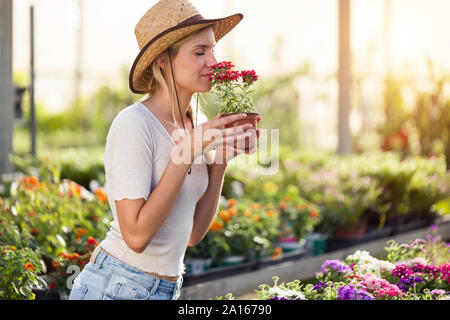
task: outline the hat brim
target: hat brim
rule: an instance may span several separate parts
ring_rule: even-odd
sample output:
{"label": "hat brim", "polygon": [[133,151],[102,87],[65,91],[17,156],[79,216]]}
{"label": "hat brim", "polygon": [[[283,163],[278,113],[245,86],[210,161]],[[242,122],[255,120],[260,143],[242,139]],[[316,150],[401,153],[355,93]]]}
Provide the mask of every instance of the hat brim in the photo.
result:
{"label": "hat brim", "polygon": [[148,67],[162,52],[179,40],[200,29],[209,25],[217,24],[217,28],[214,30],[216,43],[217,42],[234,28],[243,19],[243,15],[239,13],[224,18],[216,19],[206,19],[198,21],[190,22],[176,26],[167,30],[155,37],[146,44],[139,53],[134,62],[129,75],[129,87],[132,92],[138,94],[143,94],[147,93],[147,87],[151,77]]}

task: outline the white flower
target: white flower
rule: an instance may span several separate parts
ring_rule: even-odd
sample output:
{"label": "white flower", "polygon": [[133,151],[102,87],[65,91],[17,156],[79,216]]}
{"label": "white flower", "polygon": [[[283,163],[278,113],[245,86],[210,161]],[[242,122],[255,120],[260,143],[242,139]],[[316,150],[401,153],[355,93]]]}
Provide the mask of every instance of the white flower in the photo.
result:
{"label": "white flower", "polygon": [[366,258],[371,257],[369,252],[364,250],[358,250],[352,255],[350,255],[346,258],[349,259],[358,261],[362,259],[368,259]]}
{"label": "white flower", "polygon": [[297,297],[303,300],[306,300],[303,294],[294,290],[284,289],[278,287],[274,287],[269,289],[269,293],[277,295],[279,297],[289,298],[293,297]]}
{"label": "white flower", "polygon": [[414,258],[405,263],[408,266],[412,266],[417,264],[428,265],[428,261],[425,258],[421,257],[418,257]]}
{"label": "white flower", "polygon": [[352,255],[347,257],[347,259],[358,261],[356,265],[360,273],[370,273],[372,272],[379,276],[381,272],[386,271],[392,271],[395,265],[387,261],[382,260],[378,260],[378,259],[371,256],[369,252],[365,251],[358,250]]}

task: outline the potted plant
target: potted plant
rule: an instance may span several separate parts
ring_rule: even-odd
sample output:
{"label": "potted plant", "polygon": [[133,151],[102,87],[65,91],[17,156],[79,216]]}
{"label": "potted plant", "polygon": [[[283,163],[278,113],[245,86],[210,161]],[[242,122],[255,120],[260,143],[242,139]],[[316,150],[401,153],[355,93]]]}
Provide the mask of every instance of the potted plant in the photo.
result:
{"label": "potted plant", "polygon": [[[219,97],[219,112],[224,118],[234,114],[247,113],[247,118],[239,120],[225,126],[225,128],[229,128],[238,126],[249,123],[253,125],[257,137],[259,137],[259,132],[256,130],[260,113],[256,112],[251,98],[251,93],[255,91],[249,88],[257,81],[259,77],[254,70],[244,71],[238,71],[232,70],[235,66],[230,62],[224,61],[210,67],[211,75],[210,79],[212,88],[212,93]],[[255,147],[256,139],[250,137],[245,140],[245,147],[247,150]]]}

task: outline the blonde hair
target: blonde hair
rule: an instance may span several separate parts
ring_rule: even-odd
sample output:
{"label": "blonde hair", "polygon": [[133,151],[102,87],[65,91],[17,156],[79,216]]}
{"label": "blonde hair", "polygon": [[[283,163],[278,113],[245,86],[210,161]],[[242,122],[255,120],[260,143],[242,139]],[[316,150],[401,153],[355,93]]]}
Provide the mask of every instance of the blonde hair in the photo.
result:
{"label": "blonde hair", "polygon": [[[148,68],[151,77],[147,87],[147,92],[150,96],[155,94],[157,90],[161,89],[171,95],[172,104],[171,105],[171,110],[172,118],[176,124],[175,112],[178,112],[177,107],[177,103],[175,94],[173,90],[169,91],[168,83],[164,78],[161,68],[157,62],[158,59],[155,59]],[[172,55],[172,60],[176,57],[182,45],[200,33],[210,28],[215,31],[217,25],[211,25],[196,31],[185,37],[180,40],[168,48]],[[197,118],[197,114],[194,114],[194,109],[190,103],[186,114],[192,121],[193,124],[195,119]],[[167,54],[167,50],[161,54],[158,58],[162,56]]]}

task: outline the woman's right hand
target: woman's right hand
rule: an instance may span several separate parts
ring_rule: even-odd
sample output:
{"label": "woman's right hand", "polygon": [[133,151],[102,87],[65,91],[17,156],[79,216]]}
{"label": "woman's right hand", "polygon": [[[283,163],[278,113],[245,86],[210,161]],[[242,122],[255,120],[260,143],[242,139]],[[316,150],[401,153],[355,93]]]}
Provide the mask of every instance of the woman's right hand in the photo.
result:
{"label": "woman's right hand", "polygon": [[248,114],[237,114],[222,118],[220,112],[215,118],[204,123],[195,128],[189,135],[185,136],[181,144],[181,148],[183,149],[183,155],[189,155],[190,151],[190,164],[198,157],[209,151],[219,148],[223,148],[224,145],[233,147],[235,144],[244,146],[245,139],[251,136],[251,134],[244,132],[254,126],[251,124],[246,124],[230,128],[221,129],[225,126],[239,120],[245,119]]}

